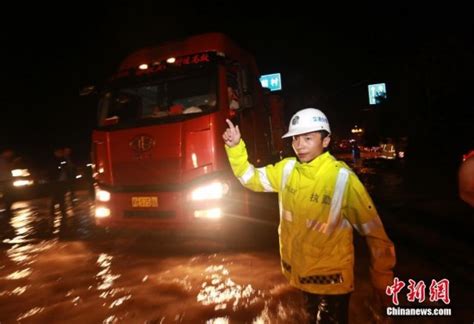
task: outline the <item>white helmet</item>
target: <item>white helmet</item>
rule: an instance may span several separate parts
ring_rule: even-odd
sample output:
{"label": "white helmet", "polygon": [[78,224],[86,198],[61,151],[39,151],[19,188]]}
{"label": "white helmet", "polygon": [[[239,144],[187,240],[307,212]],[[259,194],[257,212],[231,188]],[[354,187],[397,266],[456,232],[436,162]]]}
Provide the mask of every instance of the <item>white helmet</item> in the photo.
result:
{"label": "white helmet", "polygon": [[288,132],[281,137],[284,138],[316,131],[324,130],[331,134],[329,123],[327,118],[323,112],[318,109],[312,108],[306,108],[301,110],[294,114],[290,121]]}

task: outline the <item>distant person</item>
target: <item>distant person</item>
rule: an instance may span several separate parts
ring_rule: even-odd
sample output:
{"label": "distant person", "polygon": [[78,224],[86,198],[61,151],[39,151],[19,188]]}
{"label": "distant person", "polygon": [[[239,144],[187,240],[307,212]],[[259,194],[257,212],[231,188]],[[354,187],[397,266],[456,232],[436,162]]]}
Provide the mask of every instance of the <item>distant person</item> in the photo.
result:
{"label": "distant person", "polygon": [[465,155],[462,163],[459,168],[458,175],[458,181],[459,195],[461,199],[467,203],[472,207],[474,207],[474,150]]}
{"label": "distant person", "polygon": [[228,96],[229,108],[232,110],[238,110],[240,107],[239,92],[238,90],[234,88],[229,86],[227,89],[228,91]]}
{"label": "distant person", "polygon": [[10,191],[12,187],[12,183],[13,179],[12,172],[14,160],[15,155],[13,150],[8,148],[3,150],[0,154],[0,200],[3,204],[3,208],[7,214],[11,214],[12,199]]}
{"label": "distant person", "polygon": [[348,323],[349,296],[354,289],[354,262],[353,227],[366,238],[370,254],[370,272],[376,298],[379,302],[379,306],[388,306],[390,299],[386,294],[386,288],[393,283],[393,268],[396,262],[394,245],[385,232],[383,224],[371,199],[365,188],[356,175],[344,162],[336,160],[327,150],[331,132],[328,120],[322,111],[312,108],[307,108],[297,112],[291,119],[288,132],[282,138],[292,137],[292,147],[298,158],[287,158],[273,165],[257,168],[249,163],[247,151],[238,126],[234,126],[230,120],[226,120],[228,127],[223,136],[228,157],[234,174],[244,186],[254,191],[277,192],[279,196],[280,214],[279,235],[282,272],[292,286],[302,291],[307,299],[307,309],[311,323]]}
{"label": "distant person", "polygon": [[157,118],[161,117],[165,117],[169,115],[169,111],[165,109],[158,105],[157,105],[152,108],[152,112],[150,116],[150,117]]}
{"label": "distant person", "polygon": [[92,164],[87,164],[86,168],[85,169],[84,176],[86,180],[89,197],[91,200],[95,199],[95,182]]}
{"label": "distant person", "polygon": [[72,157],[72,149],[69,147],[64,147],[63,150],[63,154],[65,162],[66,160],[65,169],[67,178],[66,187],[66,192],[68,192],[70,196],[70,200],[72,205],[75,206],[78,200],[77,199],[74,189],[74,187],[76,179],[77,171],[77,167],[75,163],[73,162]]}
{"label": "distant person", "polygon": [[352,154],[353,162],[357,164],[357,163],[360,159],[360,149],[356,141],[354,141],[351,148]]}
{"label": "distant person", "polygon": [[51,197],[50,212],[51,216],[55,216],[56,205],[59,205],[59,209],[63,217],[66,217],[66,211],[65,196],[68,187],[67,182],[68,179],[66,167],[66,163],[64,155],[64,148],[56,148],[53,153],[53,157],[49,164],[48,171],[49,175],[48,175],[51,187]]}

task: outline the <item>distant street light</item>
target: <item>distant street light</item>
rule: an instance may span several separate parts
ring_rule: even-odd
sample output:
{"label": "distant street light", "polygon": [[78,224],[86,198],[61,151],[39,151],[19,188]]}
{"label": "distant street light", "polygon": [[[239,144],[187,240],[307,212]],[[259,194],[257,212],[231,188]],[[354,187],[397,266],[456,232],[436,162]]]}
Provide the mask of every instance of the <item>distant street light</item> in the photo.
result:
{"label": "distant street light", "polygon": [[362,128],[358,128],[356,124],[354,127],[354,128],[351,129],[351,132],[354,134],[359,134],[363,133],[364,130]]}

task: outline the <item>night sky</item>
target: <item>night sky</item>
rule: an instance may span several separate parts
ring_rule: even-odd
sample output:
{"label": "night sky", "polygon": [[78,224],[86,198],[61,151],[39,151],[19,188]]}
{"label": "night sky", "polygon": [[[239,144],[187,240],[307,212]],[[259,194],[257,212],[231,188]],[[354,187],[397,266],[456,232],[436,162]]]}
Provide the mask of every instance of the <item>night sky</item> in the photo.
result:
{"label": "night sky", "polygon": [[[74,148],[78,159],[87,159],[91,130],[95,123],[97,98],[79,98],[79,90],[88,84],[102,85],[127,55],[139,48],[203,32],[224,32],[255,56],[261,73],[282,72],[287,118],[294,111],[307,106],[317,107],[326,112],[338,136],[344,137],[353,124],[363,125],[373,118],[378,121],[378,128],[373,130],[373,136],[408,136],[414,150],[421,153],[435,148],[437,154],[449,155],[453,159],[458,158],[459,153],[474,145],[472,127],[474,123],[472,99],[467,94],[472,93],[473,63],[473,22],[463,11],[430,13],[424,9],[406,8],[358,8],[354,10],[328,12],[321,8],[303,10],[290,14],[291,8],[280,9],[270,8],[265,14],[251,15],[251,7],[243,6],[195,4],[185,10],[168,9],[157,3],[144,2],[142,6],[129,7],[117,4],[89,6],[85,4],[80,8],[55,8],[61,15],[42,7],[42,12],[19,13],[14,23],[2,22],[3,51],[7,53],[2,82],[1,147],[12,147],[22,154],[37,157],[47,156],[55,145],[68,145]],[[387,82],[389,100],[375,112],[368,107],[367,84]],[[70,10],[78,10],[73,16]]]}

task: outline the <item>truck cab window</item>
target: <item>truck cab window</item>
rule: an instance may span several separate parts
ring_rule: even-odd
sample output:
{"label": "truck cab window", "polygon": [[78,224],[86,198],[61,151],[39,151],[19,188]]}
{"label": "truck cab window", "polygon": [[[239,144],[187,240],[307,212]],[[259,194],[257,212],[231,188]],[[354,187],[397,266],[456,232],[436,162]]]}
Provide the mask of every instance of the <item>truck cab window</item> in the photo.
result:
{"label": "truck cab window", "polygon": [[[107,120],[118,118],[118,123],[131,122],[142,119],[164,118],[175,115],[190,115],[187,117],[192,118],[195,114],[208,112],[217,108],[217,99],[216,90],[217,74],[214,69],[204,69],[190,73],[183,73],[180,75],[175,75],[171,78],[161,77],[143,84],[139,84],[132,87],[118,87],[110,91],[102,98],[101,109],[103,118]],[[104,121],[100,124],[104,125]]]}
{"label": "truck cab window", "polygon": [[240,102],[240,98],[241,88],[238,79],[238,71],[236,67],[229,67],[229,69],[227,73],[227,91],[228,103],[229,109],[233,110],[237,110],[241,108]]}
{"label": "truck cab window", "polygon": [[255,98],[256,90],[255,86],[258,81],[257,76],[253,73],[251,71],[248,67],[244,67],[241,73],[242,93],[241,102],[242,106],[246,108],[254,106],[255,102]]}

